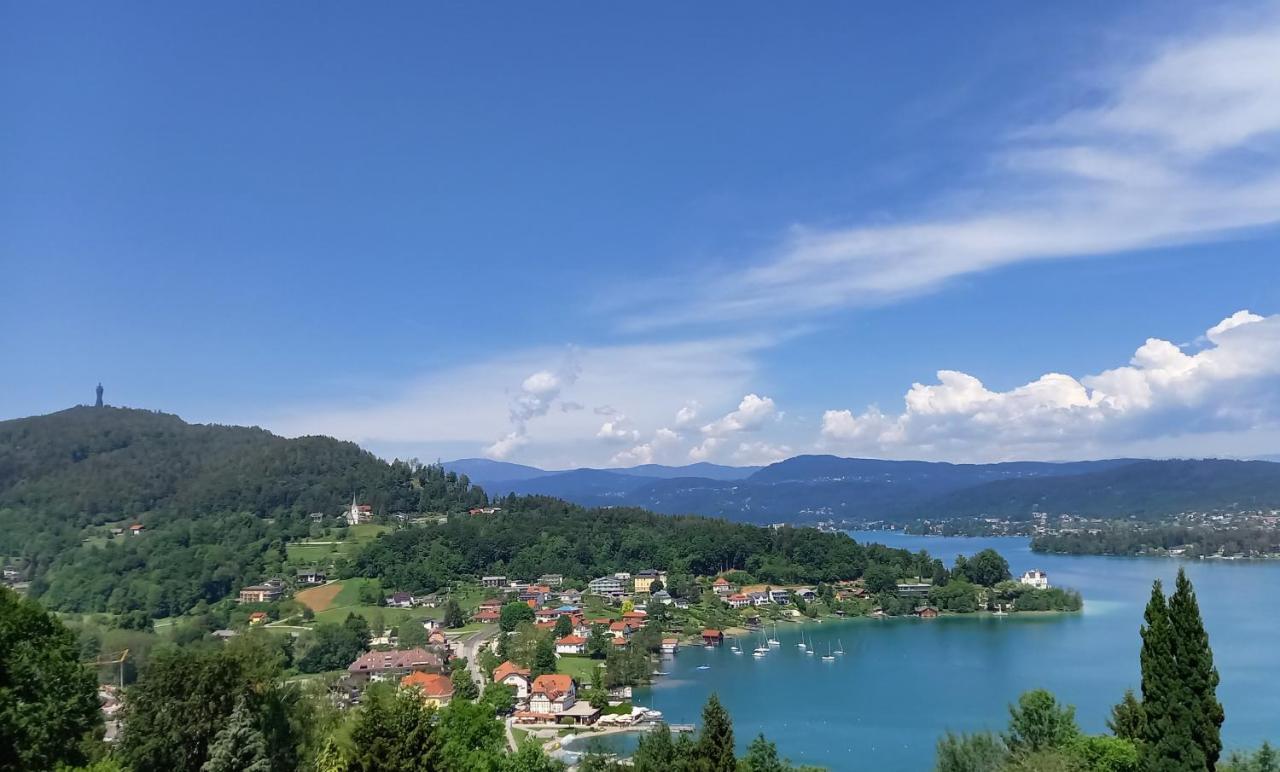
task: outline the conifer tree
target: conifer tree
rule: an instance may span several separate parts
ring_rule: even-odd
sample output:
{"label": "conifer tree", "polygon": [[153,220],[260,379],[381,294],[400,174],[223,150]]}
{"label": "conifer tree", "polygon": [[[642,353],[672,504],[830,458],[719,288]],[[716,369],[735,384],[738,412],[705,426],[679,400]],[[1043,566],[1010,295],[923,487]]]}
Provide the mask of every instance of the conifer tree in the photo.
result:
{"label": "conifer tree", "polygon": [[705,705],[702,714],[702,728],[697,747],[697,754],[700,768],[710,772],[735,772],[737,765],[735,753],[733,729],[731,719],[716,695],[712,694]]}
{"label": "conifer tree", "polygon": [[1203,623],[1194,590],[1184,571],[1180,568],[1175,585],[1175,591],[1169,601],[1169,613],[1177,666],[1177,677],[1188,694],[1191,735],[1202,751],[1207,769],[1213,770],[1221,754],[1222,746],[1220,731],[1224,718],[1224,710],[1216,695],[1219,675],[1213,661],[1213,655]]}
{"label": "conifer tree", "polygon": [[1193,734],[1189,691],[1180,681],[1174,632],[1161,582],[1157,579],[1153,584],[1151,597],[1145,610],[1140,657],[1143,703],[1146,720],[1143,741],[1143,767],[1148,772],[1203,772],[1209,768],[1203,751]]}
{"label": "conifer tree", "polygon": [[316,756],[314,764],[314,772],[347,772],[348,766],[345,758],[333,737],[328,737]]}
{"label": "conifer tree", "polygon": [[262,733],[257,727],[255,717],[242,699],[229,718],[227,724],[218,732],[209,748],[209,756],[201,768],[201,772],[271,772],[271,766],[267,753],[266,743]]}
{"label": "conifer tree", "polygon": [[748,751],[743,763],[746,772],[786,772],[788,766],[779,758],[775,744],[767,740],[763,734],[758,734],[748,747]]}

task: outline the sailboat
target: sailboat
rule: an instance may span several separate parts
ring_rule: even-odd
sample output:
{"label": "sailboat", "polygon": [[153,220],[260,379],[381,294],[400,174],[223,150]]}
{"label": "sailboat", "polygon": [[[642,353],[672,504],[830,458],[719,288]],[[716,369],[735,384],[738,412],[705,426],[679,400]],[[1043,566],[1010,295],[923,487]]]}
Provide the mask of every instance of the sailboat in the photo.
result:
{"label": "sailboat", "polygon": [[802,633],[799,641],[797,644],[797,648],[802,649],[800,650],[805,650],[807,646],[804,639],[803,632]]}
{"label": "sailboat", "polygon": [[827,662],[835,660],[835,656],[831,653],[831,647],[829,643],[829,653],[821,657],[822,661],[827,661]]}
{"label": "sailboat", "polygon": [[739,646],[735,637],[731,646],[731,651],[736,654],[740,654],[741,650]]}
{"label": "sailboat", "polygon": [[834,655],[841,656],[845,654],[843,647],[842,640],[838,640],[838,648],[834,651]]}
{"label": "sailboat", "polygon": [[805,651],[806,656],[807,655],[812,655],[816,652],[811,644]]}
{"label": "sailboat", "polygon": [[767,645],[770,647],[778,647],[781,645],[779,640],[776,637],[776,622],[773,626],[773,631],[767,640]]}

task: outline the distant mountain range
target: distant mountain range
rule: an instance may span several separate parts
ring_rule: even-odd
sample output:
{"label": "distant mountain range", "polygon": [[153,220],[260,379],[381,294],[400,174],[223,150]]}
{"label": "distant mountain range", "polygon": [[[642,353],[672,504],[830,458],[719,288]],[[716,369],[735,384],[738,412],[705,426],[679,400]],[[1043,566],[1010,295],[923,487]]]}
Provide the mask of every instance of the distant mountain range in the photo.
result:
{"label": "distant mountain range", "polygon": [[1280,464],[1265,461],[1116,459],[1064,463],[1030,462],[971,464],[845,458],[821,455],[798,456],[764,467],[731,467],[705,463],[677,467],[650,465],[629,468],[552,471],[478,458],[446,462],[444,467],[467,475],[493,496],[509,493],[552,495],[589,506],[638,506],[665,513],[692,513],[760,523],[783,521],[800,522],[830,519],[893,520],[990,516],[1023,519],[1035,512],[1089,516],[1154,518],[1187,511],[1280,508]]}

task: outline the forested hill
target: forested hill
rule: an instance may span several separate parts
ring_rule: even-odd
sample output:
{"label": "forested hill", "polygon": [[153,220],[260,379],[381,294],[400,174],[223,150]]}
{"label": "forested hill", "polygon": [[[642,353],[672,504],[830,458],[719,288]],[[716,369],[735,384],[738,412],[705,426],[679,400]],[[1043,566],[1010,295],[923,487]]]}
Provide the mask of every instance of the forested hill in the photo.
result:
{"label": "forested hill", "polygon": [[[18,559],[32,577],[32,592],[54,607],[72,610],[144,610],[157,616],[184,610],[200,600],[215,601],[279,564],[282,542],[307,535],[312,511],[335,515],[355,496],[379,513],[458,511],[488,502],[484,492],[463,477],[434,466],[383,461],[353,444],[324,437],[285,439],[258,428],[188,424],[175,416],[142,410],[108,407],[78,407],[47,415],[0,422],[0,558]],[[108,526],[136,523],[146,526],[145,539],[107,539]]]}
{"label": "forested hill", "polygon": [[[354,444],[325,437],[285,439],[258,428],[188,424],[176,416],[150,411],[111,407],[78,407],[47,415],[0,422],[0,505],[32,509],[78,526],[160,512],[202,513],[239,510],[268,516],[283,510],[330,511],[337,501],[349,501],[352,495],[382,511],[417,510],[424,499],[433,502],[441,492],[411,486],[408,465],[386,463]],[[479,492],[473,501],[484,501]]]}

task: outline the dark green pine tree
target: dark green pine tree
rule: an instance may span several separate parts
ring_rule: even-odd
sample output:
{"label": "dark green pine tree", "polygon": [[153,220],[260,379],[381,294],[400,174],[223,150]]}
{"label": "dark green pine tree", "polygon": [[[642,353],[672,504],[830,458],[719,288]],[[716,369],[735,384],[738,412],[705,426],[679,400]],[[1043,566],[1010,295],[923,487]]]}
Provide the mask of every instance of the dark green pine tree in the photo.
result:
{"label": "dark green pine tree", "polygon": [[743,763],[746,772],[785,772],[789,768],[778,756],[776,746],[765,738],[763,734],[759,734],[751,743]]}
{"label": "dark green pine tree", "polygon": [[262,733],[257,726],[255,717],[242,700],[235,708],[224,727],[218,732],[209,748],[209,756],[201,768],[201,772],[271,772],[271,766],[267,753],[266,742]]}
{"label": "dark green pine tree", "polygon": [[1215,695],[1220,676],[1213,662],[1213,655],[1200,613],[1194,589],[1181,568],[1175,582],[1175,590],[1168,603],[1170,621],[1174,639],[1178,678],[1189,693],[1192,736],[1203,752],[1207,769],[1214,770],[1222,749],[1220,730],[1224,720],[1224,708]]}
{"label": "dark green pine tree", "polygon": [[1190,693],[1179,680],[1174,633],[1167,604],[1160,580],[1155,580],[1144,616],[1144,624],[1141,629],[1142,645],[1140,656],[1143,707],[1146,718],[1142,747],[1143,767],[1146,772],[1204,772],[1208,767],[1204,754],[1194,737],[1189,703]]}
{"label": "dark green pine tree", "polygon": [[697,746],[697,755],[700,769],[706,772],[735,772],[737,766],[732,721],[716,694],[712,694],[705,705],[702,714],[702,727]]}

